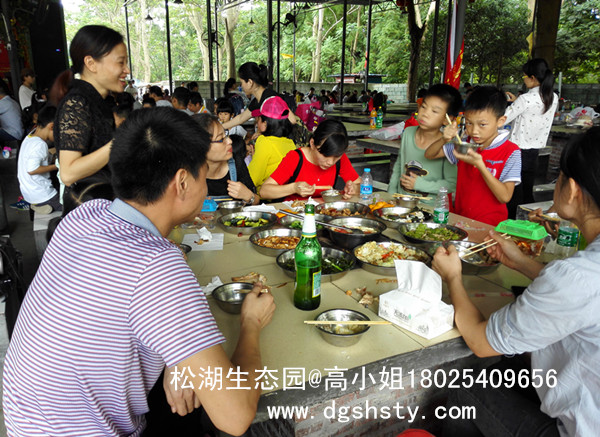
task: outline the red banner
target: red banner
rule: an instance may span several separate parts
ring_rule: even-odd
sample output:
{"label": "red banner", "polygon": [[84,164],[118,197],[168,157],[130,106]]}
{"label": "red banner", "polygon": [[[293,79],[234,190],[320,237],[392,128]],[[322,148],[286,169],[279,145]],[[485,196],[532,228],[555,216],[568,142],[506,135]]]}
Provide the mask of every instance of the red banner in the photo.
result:
{"label": "red banner", "polygon": [[452,8],[452,18],[450,24],[450,30],[448,39],[445,70],[444,71],[444,83],[452,86],[458,89],[460,85],[461,69],[464,50],[464,30],[465,18],[466,0],[454,0]]}

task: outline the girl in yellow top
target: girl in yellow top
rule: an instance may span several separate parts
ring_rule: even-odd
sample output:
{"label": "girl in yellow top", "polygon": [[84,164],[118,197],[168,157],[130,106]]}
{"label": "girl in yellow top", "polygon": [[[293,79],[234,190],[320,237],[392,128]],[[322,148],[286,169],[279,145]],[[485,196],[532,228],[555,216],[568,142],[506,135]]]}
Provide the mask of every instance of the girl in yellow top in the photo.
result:
{"label": "girl in yellow top", "polygon": [[266,98],[259,110],[254,110],[252,114],[257,120],[257,130],[263,134],[256,139],[255,152],[251,161],[248,166],[249,173],[258,191],[263,183],[279,165],[285,155],[296,147],[293,141],[286,137],[291,133],[292,125],[288,119],[289,113],[289,109],[284,100],[277,96]]}

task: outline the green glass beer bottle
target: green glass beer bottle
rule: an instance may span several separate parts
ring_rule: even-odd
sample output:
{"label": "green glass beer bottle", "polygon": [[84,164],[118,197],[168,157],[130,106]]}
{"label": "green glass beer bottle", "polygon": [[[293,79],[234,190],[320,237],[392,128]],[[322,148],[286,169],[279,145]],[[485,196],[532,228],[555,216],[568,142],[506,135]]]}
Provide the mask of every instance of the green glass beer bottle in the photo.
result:
{"label": "green glass beer bottle", "polygon": [[294,304],[297,308],[308,311],[318,308],[320,304],[321,284],[321,269],[322,255],[321,246],[316,236],[316,227],[314,213],[314,205],[306,204],[305,209],[305,216],[302,231],[302,237],[295,249],[295,258],[296,276],[294,296]]}

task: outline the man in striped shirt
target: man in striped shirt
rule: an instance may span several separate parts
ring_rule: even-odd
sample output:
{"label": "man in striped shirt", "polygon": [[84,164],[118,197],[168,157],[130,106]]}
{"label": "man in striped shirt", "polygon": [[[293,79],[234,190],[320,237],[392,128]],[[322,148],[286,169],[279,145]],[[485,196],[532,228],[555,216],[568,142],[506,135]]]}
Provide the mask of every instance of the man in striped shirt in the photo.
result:
{"label": "man in striped shirt", "polygon": [[[200,212],[206,192],[206,172],[205,159],[211,138],[189,116],[170,108],[134,111],[116,134],[110,158],[116,201],[93,200],[79,207],[62,220],[51,241],[22,306],[7,355],[4,371],[4,392],[3,407],[9,436],[60,436],[140,436],[145,428],[144,414],[148,411],[147,394],[165,367],[189,368],[196,377],[191,380],[194,390],[176,390],[166,383],[167,397],[174,410],[183,415],[201,403],[215,426],[231,434],[242,434],[254,418],[260,391],[248,382],[246,390],[227,390],[240,384],[228,375],[230,368],[248,372],[247,380],[252,381],[262,367],[259,346],[259,334],[272,318],[274,304],[271,294],[259,294],[259,286],[247,296],[242,309],[240,339],[231,360],[220,346],[224,340],[211,314],[205,297],[179,250],[165,238],[175,225],[190,221]],[[222,369],[222,390],[201,389],[201,368]]]}

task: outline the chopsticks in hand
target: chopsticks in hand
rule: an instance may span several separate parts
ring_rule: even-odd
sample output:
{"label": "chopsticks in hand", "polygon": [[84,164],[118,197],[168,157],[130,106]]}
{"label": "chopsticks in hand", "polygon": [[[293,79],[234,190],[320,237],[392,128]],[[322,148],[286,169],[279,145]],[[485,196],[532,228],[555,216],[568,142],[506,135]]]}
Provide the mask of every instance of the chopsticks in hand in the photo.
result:
{"label": "chopsticks in hand", "polygon": [[[471,256],[476,253],[498,244],[498,242],[494,240],[489,240],[473,246],[461,254],[460,257],[464,259]],[[506,239],[512,238],[506,233],[499,235]],[[476,248],[476,250],[472,249]]]}
{"label": "chopsticks in hand", "polygon": [[[462,144],[462,141],[457,132],[455,135],[456,139],[457,139],[459,144]],[[452,122],[449,117],[447,113],[445,114],[446,118],[446,119],[451,126]]]}

